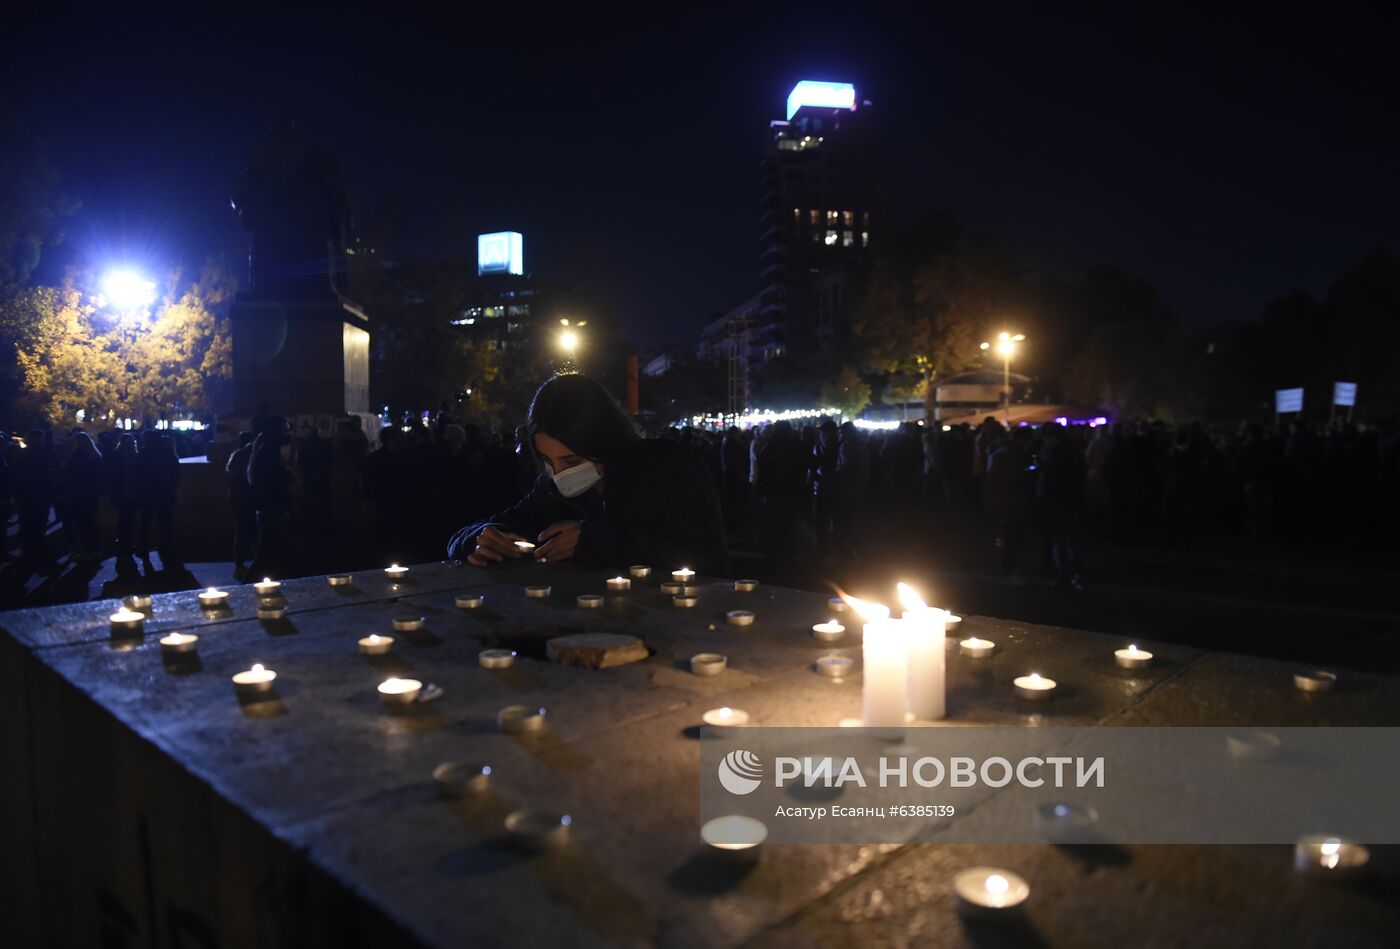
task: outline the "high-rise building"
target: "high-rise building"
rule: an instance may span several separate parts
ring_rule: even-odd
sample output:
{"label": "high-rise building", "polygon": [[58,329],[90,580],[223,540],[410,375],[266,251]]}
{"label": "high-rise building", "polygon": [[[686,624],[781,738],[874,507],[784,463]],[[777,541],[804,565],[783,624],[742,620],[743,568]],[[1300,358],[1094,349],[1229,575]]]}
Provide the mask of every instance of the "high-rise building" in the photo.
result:
{"label": "high-rise building", "polygon": [[465,328],[472,338],[485,342],[492,348],[517,348],[533,341],[539,316],[538,291],[532,276],[523,267],[523,236],[518,232],[498,232],[478,235],[477,281],[469,290],[467,304],[453,323]]}
{"label": "high-rise building", "polygon": [[762,162],[761,263],[758,322],[781,326],[787,351],[797,356],[828,351],[833,343],[834,315],[839,311],[852,265],[863,257],[875,230],[882,225],[871,102],[858,100],[853,84],[806,80],[797,83],[788,98],[786,118],[770,122],[770,141]]}

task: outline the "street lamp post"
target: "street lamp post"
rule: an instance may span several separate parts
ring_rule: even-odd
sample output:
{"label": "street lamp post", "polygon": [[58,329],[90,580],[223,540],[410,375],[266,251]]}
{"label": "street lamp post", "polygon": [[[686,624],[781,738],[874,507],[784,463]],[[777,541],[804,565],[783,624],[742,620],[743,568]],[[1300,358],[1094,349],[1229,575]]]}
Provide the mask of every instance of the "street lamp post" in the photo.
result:
{"label": "street lamp post", "polygon": [[[996,345],[997,352],[1003,357],[1003,376],[1002,397],[1005,423],[1009,428],[1010,424],[1009,404],[1011,391],[1009,369],[1011,359],[1015,352],[1017,344],[1026,338],[1024,334],[1014,334],[1004,331],[999,333]],[[980,345],[980,349],[984,351],[991,349],[992,343],[983,341]]]}
{"label": "street lamp post", "polygon": [[578,366],[576,360],[576,354],[580,341],[580,334],[577,329],[586,325],[586,321],[579,321],[571,328],[569,319],[561,319],[560,324],[563,328],[558,336],[557,341],[565,356],[559,368],[559,374],[569,374],[578,372]]}

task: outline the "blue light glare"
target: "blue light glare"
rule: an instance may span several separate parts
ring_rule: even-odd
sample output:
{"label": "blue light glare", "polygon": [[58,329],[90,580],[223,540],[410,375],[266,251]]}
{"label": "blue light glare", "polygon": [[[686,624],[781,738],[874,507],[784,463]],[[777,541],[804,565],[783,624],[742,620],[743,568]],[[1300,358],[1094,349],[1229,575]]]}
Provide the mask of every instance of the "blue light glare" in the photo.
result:
{"label": "blue light glare", "polygon": [[496,273],[523,274],[523,235],[518,232],[497,232],[478,235],[478,274]]}
{"label": "blue light glare", "polygon": [[856,110],[855,86],[850,83],[808,80],[801,80],[794,86],[787,100],[787,119],[791,119],[800,108],[807,106]]}
{"label": "blue light glare", "polygon": [[119,312],[129,312],[139,310],[150,305],[155,299],[155,283],[147,279],[139,272],[129,269],[121,269],[108,272],[102,280],[102,292],[104,303]]}

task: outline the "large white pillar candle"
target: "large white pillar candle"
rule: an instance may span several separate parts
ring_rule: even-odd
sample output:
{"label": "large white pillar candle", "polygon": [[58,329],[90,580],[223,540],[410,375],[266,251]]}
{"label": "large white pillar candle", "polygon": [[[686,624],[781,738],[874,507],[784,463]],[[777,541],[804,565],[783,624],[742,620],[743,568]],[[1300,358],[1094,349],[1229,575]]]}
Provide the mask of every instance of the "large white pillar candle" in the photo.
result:
{"label": "large white pillar candle", "polygon": [[905,722],[908,676],[907,648],[903,621],[890,617],[888,608],[878,604],[867,604],[849,597],[852,608],[865,620],[863,646],[863,686],[862,721],[865,726],[886,727],[902,727]]}
{"label": "large white pillar candle", "polygon": [[940,720],[946,715],[945,688],[945,631],[946,611],[928,607],[913,589],[901,582],[898,586],[901,601],[906,609],[903,615],[908,652],[908,710],[917,720]]}

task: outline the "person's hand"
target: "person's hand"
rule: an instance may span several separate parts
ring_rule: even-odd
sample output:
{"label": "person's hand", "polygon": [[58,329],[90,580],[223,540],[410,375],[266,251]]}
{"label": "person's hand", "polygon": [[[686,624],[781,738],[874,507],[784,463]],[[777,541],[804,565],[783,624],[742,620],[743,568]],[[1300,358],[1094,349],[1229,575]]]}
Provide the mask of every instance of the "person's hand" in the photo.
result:
{"label": "person's hand", "polygon": [[488,526],[477,535],[475,549],[467,558],[469,564],[476,566],[483,566],[509,558],[515,559],[521,557],[521,550],[514,545],[525,538]]}
{"label": "person's hand", "polygon": [[540,545],[535,552],[535,557],[541,561],[552,561],[569,559],[574,553],[581,533],[581,522],[576,520],[558,522],[544,529],[539,536]]}

